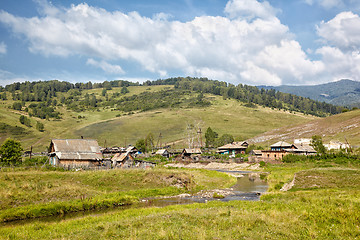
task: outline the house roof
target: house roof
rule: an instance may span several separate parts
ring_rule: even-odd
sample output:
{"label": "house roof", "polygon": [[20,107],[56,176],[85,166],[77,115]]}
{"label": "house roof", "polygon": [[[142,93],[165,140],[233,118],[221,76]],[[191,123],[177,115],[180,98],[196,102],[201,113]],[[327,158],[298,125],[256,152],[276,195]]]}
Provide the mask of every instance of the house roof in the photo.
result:
{"label": "house roof", "polygon": [[58,158],[62,160],[98,160],[102,159],[102,154],[99,146],[96,140],[88,139],[52,139],[50,146],[50,149],[52,149],[52,145]]}
{"label": "house roof", "polygon": [[125,152],[127,153],[116,153],[111,160],[114,162],[120,162],[124,160],[125,160],[126,157],[128,157],[132,159],[134,159],[129,152]]}
{"label": "house roof", "polygon": [[307,144],[294,144],[295,148],[296,149],[290,149],[286,151],[299,152],[315,153],[318,152],[311,146]]}
{"label": "house roof", "polygon": [[248,142],[232,142],[234,143],[230,143],[220,147],[218,147],[219,150],[234,149],[246,149],[248,144],[246,143]]}
{"label": "house roof", "polygon": [[200,148],[195,148],[191,149],[184,149],[183,151],[184,153],[193,154],[201,154],[202,152]]}
{"label": "house roof", "polygon": [[285,148],[289,147],[289,148],[293,145],[283,141],[280,141],[270,146],[272,148],[276,148],[280,147]]}
{"label": "house roof", "polygon": [[126,148],[126,152],[137,151],[136,147],[134,146],[128,146],[130,147]]}
{"label": "house roof", "polygon": [[168,151],[165,149],[160,149],[154,154],[162,155],[167,153]]}

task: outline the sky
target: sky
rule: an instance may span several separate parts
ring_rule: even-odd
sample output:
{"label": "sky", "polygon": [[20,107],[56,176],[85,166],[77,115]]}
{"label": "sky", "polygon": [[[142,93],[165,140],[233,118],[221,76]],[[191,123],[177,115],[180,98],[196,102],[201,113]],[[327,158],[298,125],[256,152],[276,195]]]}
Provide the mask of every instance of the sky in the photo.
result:
{"label": "sky", "polygon": [[233,84],[266,85],[311,85],[346,79],[360,81],[360,0],[179,0],[175,1],[155,0],[16,0],[0,0],[0,85],[4,86],[13,82],[57,80],[72,82],[101,82],[122,79],[136,82],[182,76],[201,77],[228,82]]}

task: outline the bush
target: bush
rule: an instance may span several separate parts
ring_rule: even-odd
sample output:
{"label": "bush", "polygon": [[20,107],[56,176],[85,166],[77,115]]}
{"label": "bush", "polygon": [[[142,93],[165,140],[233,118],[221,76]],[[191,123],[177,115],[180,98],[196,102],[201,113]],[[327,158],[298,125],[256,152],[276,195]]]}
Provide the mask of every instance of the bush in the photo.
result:
{"label": "bush", "polygon": [[0,153],[1,157],[0,159],[2,164],[7,165],[16,165],[20,163],[21,161],[21,153],[23,149],[22,148],[20,142],[12,139],[7,139],[0,148]]}

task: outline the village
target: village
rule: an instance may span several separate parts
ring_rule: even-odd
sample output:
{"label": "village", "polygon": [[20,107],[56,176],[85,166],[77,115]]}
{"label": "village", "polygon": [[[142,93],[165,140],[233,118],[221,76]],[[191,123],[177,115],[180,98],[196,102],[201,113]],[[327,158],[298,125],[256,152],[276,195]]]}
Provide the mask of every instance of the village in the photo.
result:
{"label": "village", "polygon": [[[48,156],[50,165],[66,169],[92,169],[131,168],[140,168],[144,169],[156,166],[157,162],[146,160],[152,157],[161,157],[169,161],[188,164],[191,163],[201,163],[206,164],[212,162],[224,162],[224,158],[229,163],[234,162],[239,163],[243,162],[254,163],[258,163],[262,162],[269,163],[281,163],[282,159],[287,155],[316,155],[317,153],[311,143],[311,139],[307,138],[294,139],[293,143],[282,141],[277,142],[271,145],[270,148],[265,150],[255,149],[248,151],[249,143],[245,141],[234,142],[215,148],[202,148],[198,147],[194,148],[174,149],[168,147],[159,149],[151,153],[143,153],[134,146],[120,147],[112,147],[108,148],[100,147],[97,141],[92,139],[53,139],[50,144]],[[349,144],[345,144],[338,141],[330,141],[330,143],[323,145],[329,150],[338,150],[350,148]]]}

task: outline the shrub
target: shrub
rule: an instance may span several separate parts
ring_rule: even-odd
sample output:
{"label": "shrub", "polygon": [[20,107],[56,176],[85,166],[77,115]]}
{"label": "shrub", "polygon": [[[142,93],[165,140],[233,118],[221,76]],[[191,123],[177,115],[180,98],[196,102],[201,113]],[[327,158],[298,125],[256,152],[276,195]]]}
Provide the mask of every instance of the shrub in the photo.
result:
{"label": "shrub", "polygon": [[1,158],[0,157],[1,163],[2,163],[6,165],[16,165],[21,162],[21,153],[23,149],[22,148],[20,142],[12,139],[7,139],[0,148],[0,152]]}

